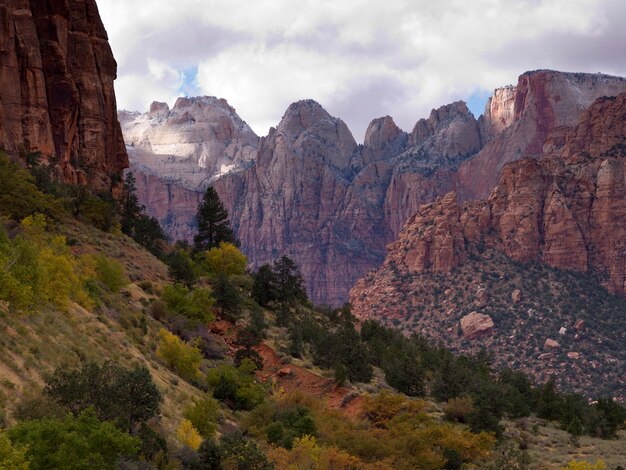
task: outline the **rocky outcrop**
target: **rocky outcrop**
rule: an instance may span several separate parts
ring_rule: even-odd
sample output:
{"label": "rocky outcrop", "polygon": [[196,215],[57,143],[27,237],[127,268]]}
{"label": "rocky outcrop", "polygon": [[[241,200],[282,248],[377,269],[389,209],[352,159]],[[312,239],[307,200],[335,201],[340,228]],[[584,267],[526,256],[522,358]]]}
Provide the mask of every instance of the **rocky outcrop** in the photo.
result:
{"label": "rocky outcrop", "polygon": [[493,320],[487,315],[481,314],[477,312],[473,312],[461,318],[460,323],[462,334],[466,339],[471,340],[480,338],[488,335],[492,333],[494,325]]}
{"label": "rocky outcrop", "polygon": [[123,111],[119,113],[125,140],[132,166],[131,171],[141,171],[146,167],[151,174],[158,176],[169,183],[176,182],[184,188],[194,190],[204,190],[208,184],[229,173],[241,171],[250,166],[255,160],[259,139],[250,128],[236,113],[226,100],[206,96],[195,98],[179,98],[171,110],[167,104],[155,102],[151,106],[149,112],[142,114]]}
{"label": "rocky outcrop", "polygon": [[[584,323],[576,315],[593,310],[593,298],[610,298],[593,280],[619,296],[626,297],[626,172],[626,92],[616,97],[601,97],[582,113],[577,126],[556,129],[546,138],[541,158],[528,157],[505,166],[499,182],[487,200],[461,203],[456,193],[451,193],[433,203],[421,206],[402,231],[398,240],[391,244],[384,265],[360,280],[351,291],[350,296],[354,314],[361,319],[374,318],[387,322],[400,320],[407,332],[411,332],[410,324],[419,325],[419,332],[438,340],[446,339],[448,345],[466,351],[468,346],[446,334],[446,318],[443,313],[435,315],[434,310],[455,312],[477,302],[483,283],[488,283],[489,298],[482,300],[479,305],[501,315],[495,319],[494,338],[490,338],[495,353],[507,351],[506,358],[520,353],[507,348],[522,328],[532,332],[532,324],[553,322],[558,318],[559,343],[575,334],[574,340],[584,339],[577,333]],[[567,279],[566,271],[584,275],[586,290],[572,305],[552,305],[554,297],[550,282],[537,277],[528,283],[519,280],[512,290],[506,280],[516,269],[531,271],[544,264],[561,271],[543,271],[542,276]],[[623,317],[626,307],[623,301],[611,300],[616,323],[609,327],[607,318],[598,319],[592,334],[597,338],[588,342],[585,355],[596,354],[606,334],[624,339]],[[544,286],[536,305],[532,295],[521,295],[522,284],[525,292],[537,285]],[[437,291],[445,288],[448,278],[456,280],[443,299]],[[541,368],[532,370],[536,357],[530,357],[526,365],[535,375],[543,373]],[[550,362],[558,370],[558,355],[543,356],[542,360]],[[547,338],[545,348],[554,349],[553,339]],[[539,318],[535,318],[537,305],[544,309]],[[508,262],[498,258],[497,252],[504,254]],[[492,300],[491,293],[499,291],[501,295]],[[457,285],[459,278],[468,286]],[[520,345],[530,340],[519,338]]]}
{"label": "rocky outcrop", "polygon": [[517,86],[497,90],[487,104],[483,115],[480,120],[480,128],[484,146],[477,155],[461,164],[458,170],[456,185],[456,190],[462,200],[480,199],[488,196],[500,177],[502,169],[505,165],[522,157],[538,157],[542,155],[545,140],[551,131],[562,126],[574,126],[578,122],[579,114],[598,98],[605,96],[614,96],[626,91],[626,79],[599,74],[569,73],[557,72],[549,70],[538,70],[520,75]]}
{"label": "rocky outcrop", "polygon": [[[498,89],[487,106],[485,114],[477,121],[462,101],[433,110],[428,118],[419,120],[410,134],[400,130],[389,115],[371,121],[362,146],[358,145],[343,122],[329,115],[319,104],[309,100],[292,104],[279,124],[268,136],[257,141],[223,99],[205,98],[180,102],[171,111],[164,105],[156,105],[145,115],[121,113],[134,170],[156,177],[144,178],[152,186],[140,192],[140,200],[165,225],[171,236],[190,239],[194,231],[195,190],[213,183],[232,217],[232,224],[253,267],[287,253],[302,267],[310,296],[317,302],[339,305],[346,300],[348,291],[357,279],[384,260],[386,245],[396,239],[407,220],[422,211],[421,206],[454,190],[461,202],[480,193],[474,182],[492,190],[505,163],[520,158],[545,140],[547,131],[577,120],[581,110],[597,95],[626,90],[626,80],[616,77],[542,71],[522,74],[518,86]],[[444,270],[463,257],[462,235],[469,230],[481,231],[470,219],[453,226],[434,225],[423,237],[424,250],[411,258],[411,262]],[[562,231],[568,229],[571,219],[550,225],[548,257],[563,257],[569,247],[559,245]],[[559,191],[553,191],[547,208],[556,214],[563,202]],[[433,207],[433,211],[461,210],[451,199],[449,207]],[[220,173],[221,164],[233,165],[228,175]],[[201,148],[211,148],[200,167]],[[585,262],[581,259],[571,259],[573,266]],[[171,196],[154,199],[161,192]],[[509,220],[515,222],[517,216],[509,214]],[[477,166],[467,166],[478,158]]]}
{"label": "rocky outcrop", "polygon": [[116,74],[116,64],[108,43],[107,35],[99,16],[95,0],[42,0],[38,1],[18,0],[5,0],[0,5],[0,117],[0,146],[12,154],[39,152],[57,169],[64,180],[73,183],[89,184],[96,189],[110,190],[112,177],[129,165],[118,120],[113,84]]}

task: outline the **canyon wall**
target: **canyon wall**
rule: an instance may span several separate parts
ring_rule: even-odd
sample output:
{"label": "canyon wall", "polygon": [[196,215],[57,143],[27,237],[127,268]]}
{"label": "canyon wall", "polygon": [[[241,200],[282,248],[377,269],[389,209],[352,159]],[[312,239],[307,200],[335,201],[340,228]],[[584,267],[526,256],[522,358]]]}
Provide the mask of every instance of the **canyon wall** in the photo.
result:
{"label": "canyon wall", "polygon": [[129,164],[118,119],[113,83],[116,77],[117,66],[108,43],[107,35],[99,16],[95,0],[3,0],[0,4],[0,147],[14,156],[37,151],[56,169],[66,182],[89,184],[96,189],[109,190],[113,179]]}
{"label": "canyon wall", "polygon": [[[506,163],[525,157],[540,158],[542,147],[550,131],[576,123],[581,112],[600,96],[613,96],[626,90],[626,79],[598,74],[577,74],[548,71],[522,73],[517,85],[496,89],[483,114],[477,121],[462,101],[433,110],[428,118],[419,120],[410,133],[400,130],[389,115],[372,121],[366,133],[363,145],[358,145],[343,121],[329,115],[318,103],[308,100],[292,104],[276,128],[259,140],[224,101],[213,98],[196,99],[195,111],[184,110],[180,102],[171,111],[156,103],[148,114],[123,115],[123,123],[134,171],[147,175],[138,186],[140,199],[175,238],[191,239],[195,229],[193,216],[199,195],[209,183],[215,186],[231,216],[233,225],[253,268],[287,253],[302,267],[309,294],[314,301],[339,305],[348,299],[348,291],[355,281],[384,260],[386,245],[397,238],[406,221],[424,204],[455,190],[461,202],[482,197],[495,187]],[[200,145],[217,149],[201,168],[197,155]],[[223,133],[201,131],[202,139],[188,130],[200,126],[231,130]],[[157,116],[170,113],[180,116],[188,116],[173,123]],[[205,124],[199,123],[198,115],[206,116]],[[222,161],[218,167],[207,162]],[[226,164],[227,174],[219,171]]]}
{"label": "canyon wall", "polygon": [[[527,372],[539,382],[552,376],[566,389],[588,394],[590,390],[623,398],[626,394],[624,359],[619,346],[626,340],[623,321],[626,310],[626,92],[616,97],[601,97],[582,113],[577,126],[555,128],[545,139],[541,158],[527,157],[505,165],[498,183],[487,199],[462,203],[454,192],[421,207],[407,223],[396,241],[388,245],[388,254],[383,264],[358,281],[349,293],[353,313],[362,320],[373,319],[398,328],[408,334],[417,333],[459,352],[471,353],[483,348],[488,350],[498,365]],[[473,335],[468,326],[478,321],[481,334]]]}

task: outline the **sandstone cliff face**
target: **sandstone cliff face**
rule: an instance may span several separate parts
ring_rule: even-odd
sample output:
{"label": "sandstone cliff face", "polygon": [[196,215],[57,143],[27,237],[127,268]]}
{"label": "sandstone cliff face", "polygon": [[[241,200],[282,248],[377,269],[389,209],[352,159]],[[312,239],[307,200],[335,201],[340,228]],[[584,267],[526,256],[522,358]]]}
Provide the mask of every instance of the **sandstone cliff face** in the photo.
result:
{"label": "sandstone cliff face", "polygon": [[486,197],[498,181],[503,167],[508,163],[527,156],[538,157],[542,154],[544,142],[549,133],[557,127],[575,125],[581,112],[589,106],[596,99],[603,96],[613,96],[626,91],[626,79],[599,74],[564,73],[546,70],[525,73],[521,75],[515,88],[507,87],[497,90],[488,103],[480,124],[484,146],[479,153],[461,164],[456,175],[456,189],[462,201]]}
{"label": "sandstone cliff face", "polygon": [[99,17],[95,0],[4,0],[0,5],[0,121],[0,145],[11,154],[39,151],[55,166],[66,181],[91,185],[97,189],[110,190],[112,177],[129,165],[118,120],[113,84],[116,74],[116,64],[109,46],[106,32]]}
{"label": "sandstone cliff face", "polygon": [[[487,259],[483,253],[500,252],[514,262],[544,264],[560,270],[582,273],[596,280],[614,294],[626,297],[626,182],[626,92],[616,97],[598,99],[580,115],[578,126],[554,129],[545,143],[543,158],[526,158],[505,166],[498,184],[486,200],[461,204],[456,193],[451,193],[433,203],[421,206],[402,231],[398,240],[391,244],[383,266],[359,281],[351,291],[350,298],[355,315],[360,318],[396,319],[421,325],[418,331],[465,350],[471,347],[455,337],[454,330],[441,328],[467,306],[465,294],[452,288],[441,297],[424,287],[435,282],[442,287],[464,269],[469,283],[479,274],[482,283],[490,279],[484,275],[490,270],[500,273],[490,289],[497,292],[499,283],[506,284],[507,269],[496,268],[493,253]],[[576,321],[575,316],[585,312],[587,307],[571,303],[561,312],[553,311],[550,303],[554,295],[554,290],[544,298],[542,307],[548,318],[562,312],[563,327]],[[495,335],[503,339],[523,326],[518,325],[513,329],[503,327],[505,319],[495,325]],[[506,297],[523,302],[521,291],[511,289]],[[613,333],[618,337],[624,336],[623,323],[614,325]],[[431,305],[433,318],[420,313],[425,305]],[[619,302],[612,307],[615,316],[623,319]],[[496,353],[505,347],[495,339],[492,344]],[[439,309],[447,313],[437,321],[435,312]],[[498,304],[493,311],[499,312],[510,305]],[[482,307],[493,308],[489,299]],[[524,315],[533,316],[532,308]],[[606,320],[595,318],[599,325]]]}
{"label": "sandstone cliff face", "polygon": [[[230,213],[244,250],[254,267],[287,253],[302,267],[309,292],[314,301],[338,305],[347,300],[347,293],[356,280],[384,260],[386,244],[396,239],[406,221],[419,211],[420,206],[454,190],[461,201],[493,189],[505,163],[520,158],[545,141],[548,130],[576,122],[581,111],[597,96],[626,90],[626,80],[616,77],[540,71],[522,74],[518,86],[498,89],[486,107],[485,115],[477,121],[463,102],[456,102],[432,111],[429,118],[418,121],[410,133],[402,132],[389,116],[373,120],[366,133],[363,146],[358,145],[343,122],[331,116],[316,102],[304,101],[291,105],[278,127],[255,144],[254,137],[246,133],[226,133],[225,139],[210,129],[240,128],[241,119],[221,101],[213,98],[198,100],[196,114],[206,116],[203,135],[189,135],[189,123],[172,125],[168,120],[170,111],[161,104],[146,115],[122,116],[127,142],[136,145],[130,151],[135,170],[160,178],[146,178],[151,186],[139,193],[141,201],[163,223],[174,238],[182,236],[190,240],[195,229],[193,216],[198,195],[190,190],[212,182]],[[192,150],[173,155],[173,143],[181,149],[208,147],[216,149],[206,159],[206,167],[201,169]],[[214,161],[239,162],[229,174],[220,176]],[[179,200],[152,199],[161,191]],[[448,246],[438,255],[442,261]],[[559,204],[556,193],[553,205]],[[558,251],[556,240],[552,252]]]}
{"label": "sandstone cliff face", "polygon": [[186,188],[194,190],[203,190],[211,182],[227,173],[239,171],[251,165],[256,157],[259,138],[226,101],[212,97],[200,97],[196,98],[179,98],[171,111],[166,103],[153,103],[147,114],[120,112],[120,119],[131,163],[135,167],[148,167],[151,172],[169,182],[176,181]]}

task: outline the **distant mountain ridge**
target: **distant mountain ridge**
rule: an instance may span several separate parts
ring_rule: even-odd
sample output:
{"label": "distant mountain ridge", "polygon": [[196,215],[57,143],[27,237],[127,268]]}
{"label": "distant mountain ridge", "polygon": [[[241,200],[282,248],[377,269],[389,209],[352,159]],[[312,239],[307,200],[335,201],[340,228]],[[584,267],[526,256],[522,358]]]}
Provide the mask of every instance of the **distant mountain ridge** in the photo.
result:
{"label": "distant mountain ridge", "polygon": [[[599,74],[578,74],[543,70],[521,74],[517,85],[497,89],[487,104],[485,112],[477,121],[462,101],[433,110],[428,119],[420,119],[410,133],[400,130],[389,116],[373,120],[366,133],[363,145],[358,145],[344,122],[328,114],[319,104],[307,99],[291,105],[276,128],[271,128],[268,136],[257,139],[226,102],[215,98],[198,98],[190,110],[184,100],[167,113],[195,118],[172,123],[145,115],[120,114],[131,158],[132,170],[137,174],[139,198],[174,238],[192,239],[195,209],[204,187],[213,183],[231,215],[232,223],[253,267],[287,254],[301,266],[310,296],[316,302],[338,305],[347,300],[350,287],[369,270],[383,263],[386,244],[396,239],[406,221],[419,210],[420,205],[454,190],[461,201],[484,197],[495,186],[505,164],[526,156],[539,158],[547,135],[554,129],[576,123],[581,112],[597,98],[626,92],[626,79]],[[207,168],[199,169],[198,148],[206,146],[224,150],[207,159]],[[189,147],[175,154],[166,146],[173,139]],[[208,118],[201,123],[195,114]],[[212,158],[221,164],[211,166]],[[185,134],[176,134],[183,126]]]}

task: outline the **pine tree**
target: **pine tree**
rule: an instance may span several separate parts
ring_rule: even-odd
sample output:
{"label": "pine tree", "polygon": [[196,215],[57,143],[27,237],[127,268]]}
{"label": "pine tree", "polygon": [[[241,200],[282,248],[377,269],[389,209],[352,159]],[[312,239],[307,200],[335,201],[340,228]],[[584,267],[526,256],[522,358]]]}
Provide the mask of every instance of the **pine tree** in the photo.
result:
{"label": "pine tree", "polygon": [[203,202],[199,205],[197,213],[198,233],[194,239],[194,247],[196,251],[204,251],[219,246],[220,242],[224,242],[238,244],[229,223],[228,217],[228,213],[224,207],[217,193],[213,187],[208,187],[204,197]]}

